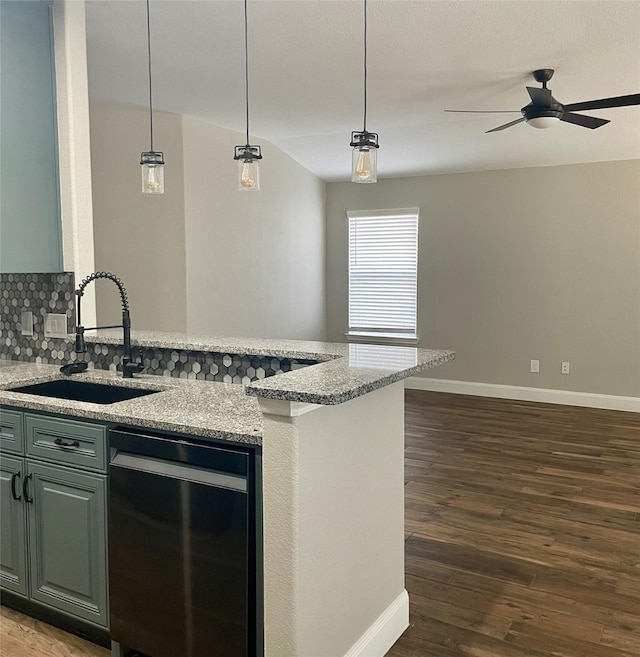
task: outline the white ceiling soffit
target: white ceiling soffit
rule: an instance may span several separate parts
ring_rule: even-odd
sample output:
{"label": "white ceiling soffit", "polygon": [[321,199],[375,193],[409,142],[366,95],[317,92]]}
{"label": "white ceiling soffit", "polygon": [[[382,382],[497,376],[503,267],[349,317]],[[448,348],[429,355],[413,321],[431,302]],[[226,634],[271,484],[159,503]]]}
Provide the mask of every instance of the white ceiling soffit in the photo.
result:
{"label": "white ceiling soffit", "polygon": [[[522,124],[498,133],[484,132],[520,115],[445,114],[444,109],[518,109],[529,102],[525,85],[537,86],[529,72],[547,66],[557,71],[549,85],[558,101],[568,103],[640,92],[640,1],[438,1],[370,0],[369,5],[369,129],[380,133],[379,176],[384,177],[640,158],[640,107],[585,112],[591,115],[611,119],[611,123],[594,131],[564,123],[545,131]],[[251,97],[251,131],[255,138],[270,140],[318,176],[328,181],[349,179],[351,130],[362,130],[362,0],[250,0],[249,9]],[[198,117],[244,132],[243,0],[151,0],[154,97],[156,109]],[[145,8],[144,0],[87,0],[87,20],[90,96],[143,106],[147,103]]]}

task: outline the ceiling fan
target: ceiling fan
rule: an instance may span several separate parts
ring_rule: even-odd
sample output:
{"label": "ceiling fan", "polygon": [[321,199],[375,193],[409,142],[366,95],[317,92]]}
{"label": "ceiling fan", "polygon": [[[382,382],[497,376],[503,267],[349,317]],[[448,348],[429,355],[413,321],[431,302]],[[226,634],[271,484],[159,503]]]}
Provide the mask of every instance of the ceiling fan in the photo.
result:
{"label": "ceiling fan", "polygon": [[609,120],[589,116],[575,113],[575,110],[590,110],[629,106],[640,105],[640,93],[562,105],[551,95],[551,90],[547,88],[547,82],[553,77],[554,69],[538,69],[533,72],[533,76],[537,82],[542,83],[542,88],[532,87],[526,87],[532,102],[518,110],[502,111],[444,110],[448,112],[471,113],[501,113],[520,112],[522,117],[487,131],[487,133],[500,131],[526,121],[529,126],[542,129],[551,127],[561,121],[592,129],[598,128],[610,122]]}

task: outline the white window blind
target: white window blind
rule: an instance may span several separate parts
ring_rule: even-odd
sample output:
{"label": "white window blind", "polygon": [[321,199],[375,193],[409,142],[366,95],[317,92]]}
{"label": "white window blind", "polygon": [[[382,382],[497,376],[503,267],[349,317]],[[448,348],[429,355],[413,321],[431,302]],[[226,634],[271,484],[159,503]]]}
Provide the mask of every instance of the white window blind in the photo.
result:
{"label": "white window blind", "polygon": [[349,230],[349,334],[394,338],[415,338],[417,330],[417,295],[418,209],[378,212],[348,212]]}

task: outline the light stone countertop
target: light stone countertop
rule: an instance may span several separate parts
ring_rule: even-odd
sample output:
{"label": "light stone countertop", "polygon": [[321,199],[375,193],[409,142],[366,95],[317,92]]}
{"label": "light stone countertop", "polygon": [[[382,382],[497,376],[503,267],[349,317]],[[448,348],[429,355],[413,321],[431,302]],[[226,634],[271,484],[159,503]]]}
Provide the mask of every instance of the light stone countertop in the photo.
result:
{"label": "light stone countertop", "polygon": [[[27,409],[134,426],[257,445],[262,443],[262,415],[256,397],[324,405],[339,404],[454,359],[454,352],[406,347],[238,338],[222,338],[148,332],[133,332],[132,343],[138,346],[315,360],[316,364],[256,381],[245,386],[140,374],[131,379],[123,379],[120,373],[95,370],[73,375],[73,380],[158,390],[154,394],[106,405],[12,392],[9,388],[68,378],[61,374],[58,366],[16,361],[0,361],[0,404]],[[91,342],[118,344],[121,338],[118,331],[85,336]]]}
{"label": "light stone countertop", "polygon": [[[347,344],[309,341],[245,338],[233,338],[144,331],[132,331],[132,344],[136,346],[168,349],[217,352],[244,355],[266,356],[319,361],[316,364],[253,382],[245,386],[247,395],[282,400],[328,405],[339,404],[454,359],[454,351],[352,343]],[[122,344],[122,332],[118,329],[86,333],[86,342],[110,344]]]}
{"label": "light stone countertop", "polygon": [[144,397],[108,404],[100,404],[52,398],[25,393],[11,392],[8,388],[70,378],[60,374],[58,366],[44,365],[15,361],[0,361],[0,405],[90,419],[108,423],[121,424],[249,444],[260,445],[262,441],[262,417],[257,400],[246,395],[240,385],[169,378],[141,374],[132,379],[123,379],[121,374],[99,370],[92,370],[71,376],[73,380],[128,387],[152,389],[161,391]]}
{"label": "light stone countertop", "polygon": [[[316,341],[286,340],[262,338],[212,336],[180,333],[131,330],[131,344],[136,346],[180,350],[200,351],[244,355],[324,361],[342,356],[347,345]],[[85,337],[86,343],[115,344],[122,344],[122,328],[86,332]]]}

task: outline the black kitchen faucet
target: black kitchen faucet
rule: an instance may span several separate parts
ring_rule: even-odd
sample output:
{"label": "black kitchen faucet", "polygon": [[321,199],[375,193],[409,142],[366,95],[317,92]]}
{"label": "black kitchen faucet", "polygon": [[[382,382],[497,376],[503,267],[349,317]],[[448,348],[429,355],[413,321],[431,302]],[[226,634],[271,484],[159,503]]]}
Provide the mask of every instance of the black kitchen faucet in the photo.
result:
{"label": "black kitchen faucet", "polygon": [[[75,348],[75,353],[85,353],[87,349],[84,337],[84,331],[91,330],[123,327],[124,354],[122,361],[123,378],[132,378],[134,372],[140,372],[144,369],[141,359],[135,362],[132,355],[131,340],[130,335],[131,325],[127,292],[121,280],[111,272],[96,272],[83,279],[75,293],[77,297],[77,323],[76,327]],[[87,328],[81,325],[81,299],[88,284],[93,281],[101,278],[111,280],[118,288],[120,294],[122,306],[122,324]]]}

